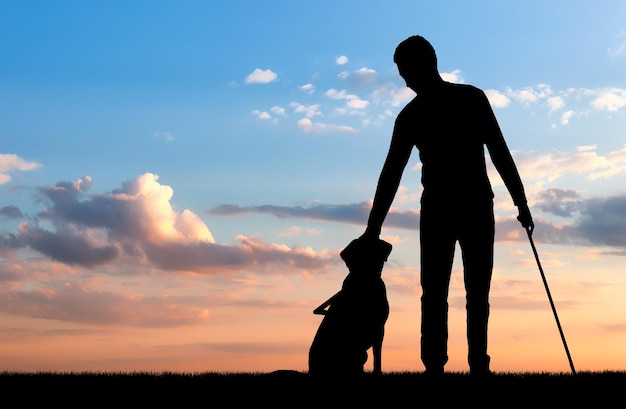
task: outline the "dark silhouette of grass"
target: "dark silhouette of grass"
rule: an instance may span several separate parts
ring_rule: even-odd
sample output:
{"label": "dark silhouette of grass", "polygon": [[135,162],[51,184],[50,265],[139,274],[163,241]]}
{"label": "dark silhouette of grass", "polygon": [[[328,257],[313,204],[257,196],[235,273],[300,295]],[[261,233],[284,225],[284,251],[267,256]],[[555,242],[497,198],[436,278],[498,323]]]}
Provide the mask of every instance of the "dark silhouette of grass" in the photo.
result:
{"label": "dark silhouette of grass", "polygon": [[437,407],[447,407],[454,404],[475,405],[482,407],[540,407],[590,406],[596,408],[622,406],[626,389],[626,373],[617,371],[566,373],[497,373],[488,378],[474,378],[466,373],[446,373],[443,377],[434,379],[418,372],[394,372],[376,376],[369,373],[357,378],[312,378],[308,374],[291,371],[277,371],[269,373],[153,373],[149,372],[117,373],[61,373],[49,372],[29,373],[7,372],[0,373],[0,383],[7,399],[13,396],[30,405],[59,403],[65,407],[118,406],[125,407],[131,404],[183,407],[187,405],[214,407],[240,407],[244,405],[253,405],[277,407],[339,407],[344,404],[352,406],[356,405],[393,407],[410,404],[426,407],[438,402]]}

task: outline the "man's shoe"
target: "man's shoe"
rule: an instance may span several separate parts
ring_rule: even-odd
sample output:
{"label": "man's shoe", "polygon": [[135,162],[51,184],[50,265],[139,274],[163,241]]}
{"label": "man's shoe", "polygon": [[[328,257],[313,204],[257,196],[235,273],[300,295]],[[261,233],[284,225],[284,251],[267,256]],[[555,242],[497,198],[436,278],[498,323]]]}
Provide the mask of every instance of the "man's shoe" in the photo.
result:
{"label": "man's shoe", "polygon": [[481,379],[486,379],[490,378],[494,375],[493,374],[489,368],[485,368],[477,369],[475,368],[470,370],[470,375],[472,378]]}
{"label": "man's shoe", "polygon": [[424,371],[424,375],[431,378],[439,378],[443,377],[444,373],[444,371],[443,367],[438,367],[434,368],[428,368]]}

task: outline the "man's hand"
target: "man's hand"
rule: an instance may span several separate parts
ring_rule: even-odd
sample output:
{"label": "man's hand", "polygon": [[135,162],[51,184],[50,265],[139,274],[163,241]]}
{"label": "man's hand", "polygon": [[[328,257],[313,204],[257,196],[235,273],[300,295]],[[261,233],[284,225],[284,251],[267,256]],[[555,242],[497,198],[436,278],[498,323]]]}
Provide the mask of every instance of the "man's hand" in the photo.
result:
{"label": "man's hand", "polygon": [[519,215],[518,213],[517,219],[522,225],[524,228],[528,229],[531,234],[534,229],[534,223],[528,205],[524,203],[518,207]]}
{"label": "man's hand", "polygon": [[378,240],[380,236],[380,232],[378,230],[372,229],[368,227],[365,231],[359,238],[359,240],[373,241]]}

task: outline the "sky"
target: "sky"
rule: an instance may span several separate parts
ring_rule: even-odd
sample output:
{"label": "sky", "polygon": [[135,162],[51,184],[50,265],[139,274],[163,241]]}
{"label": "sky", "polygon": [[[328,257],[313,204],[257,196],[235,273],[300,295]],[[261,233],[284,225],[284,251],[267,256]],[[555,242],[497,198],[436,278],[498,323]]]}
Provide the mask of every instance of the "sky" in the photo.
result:
{"label": "sky", "polygon": [[[14,1],[0,0],[0,371],[78,371],[263,372],[281,369],[307,370],[308,350],[322,318],[311,311],[339,290],[348,271],[338,252],[363,232],[397,113],[415,96],[400,78],[392,57],[397,44],[412,34],[424,35],[436,49],[440,72],[445,81],[475,85],[485,91],[518,167],[536,225],[533,236],[574,364],[578,371],[626,370],[626,27],[626,2],[616,0],[492,1],[263,1]],[[493,371],[568,372],[569,364],[528,238],[517,221],[512,199],[488,160],[496,212],[495,260],[490,299],[489,349]],[[390,306],[383,349],[383,371],[420,371],[419,197],[421,168],[417,151],[413,152],[381,234],[394,248],[383,270]],[[461,253],[457,247],[449,298],[449,371],[468,371]]]}

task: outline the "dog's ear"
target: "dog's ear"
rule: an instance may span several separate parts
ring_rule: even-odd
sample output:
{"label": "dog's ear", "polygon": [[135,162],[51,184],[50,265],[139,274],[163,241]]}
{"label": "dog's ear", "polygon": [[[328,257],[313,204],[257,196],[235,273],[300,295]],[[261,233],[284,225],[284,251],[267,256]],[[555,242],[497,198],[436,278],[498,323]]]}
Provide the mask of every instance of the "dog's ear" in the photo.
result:
{"label": "dog's ear", "polygon": [[357,250],[358,245],[360,240],[356,239],[350,242],[340,253],[340,257],[347,263],[348,261],[352,259],[353,255]]}
{"label": "dog's ear", "polygon": [[379,240],[381,251],[381,255],[384,255],[384,260],[387,261],[388,257],[390,254],[392,250],[393,246],[389,243],[383,240]]}

